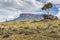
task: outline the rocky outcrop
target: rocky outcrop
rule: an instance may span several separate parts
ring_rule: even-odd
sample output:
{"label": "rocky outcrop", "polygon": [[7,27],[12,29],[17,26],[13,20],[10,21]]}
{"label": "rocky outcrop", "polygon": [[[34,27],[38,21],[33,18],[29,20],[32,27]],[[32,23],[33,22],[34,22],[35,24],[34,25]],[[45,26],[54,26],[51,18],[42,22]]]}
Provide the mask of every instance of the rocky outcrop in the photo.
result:
{"label": "rocky outcrop", "polygon": [[45,19],[51,20],[55,20],[59,18],[57,16],[49,15],[51,14],[47,15],[49,14],[44,14],[43,17]]}

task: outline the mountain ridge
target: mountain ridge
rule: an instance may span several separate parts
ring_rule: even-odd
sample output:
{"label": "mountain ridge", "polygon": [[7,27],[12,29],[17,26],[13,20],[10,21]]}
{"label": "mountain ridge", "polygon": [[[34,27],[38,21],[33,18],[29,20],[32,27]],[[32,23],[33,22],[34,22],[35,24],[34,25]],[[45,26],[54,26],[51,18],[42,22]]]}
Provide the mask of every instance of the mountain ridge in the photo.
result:
{"label": "mountain ridge", "polygon": [[13,20],[10,21],[30,21],[37,20],[35,21],[43,19],[43,14],[30,14],[24,13],[26,14],[23,13],[21,14],[19,14],[21,15],[17,18]]}

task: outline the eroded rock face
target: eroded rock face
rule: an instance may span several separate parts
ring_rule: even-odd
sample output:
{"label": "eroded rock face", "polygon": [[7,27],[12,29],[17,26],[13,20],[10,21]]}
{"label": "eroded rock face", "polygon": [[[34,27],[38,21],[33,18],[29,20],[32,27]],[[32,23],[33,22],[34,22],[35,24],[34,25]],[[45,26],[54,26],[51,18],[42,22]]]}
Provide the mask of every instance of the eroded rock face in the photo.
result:
{"label": "eroded rock face", "polygon": [[44,19],[55,20],[59,18],[57,16],[49,15],[51,14],[47,15],[49,14],[44,14],[43,17]]}

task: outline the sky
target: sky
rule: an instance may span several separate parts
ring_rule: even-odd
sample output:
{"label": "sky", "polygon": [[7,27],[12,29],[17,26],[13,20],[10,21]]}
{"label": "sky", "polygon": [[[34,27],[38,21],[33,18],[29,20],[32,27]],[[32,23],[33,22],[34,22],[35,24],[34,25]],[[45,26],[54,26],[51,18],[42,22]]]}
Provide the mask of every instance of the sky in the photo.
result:
{"label": "sky", "polygon": [[58,0],[59,1],[55,0],[0,0],[0,22],[6,22],[4,21],[8,20],[6,21],[13,20],[19,17],[21,13],[25,13],[38,14],[46,14],[48,13],[44,10],[41,10],[41,9],[46,3],[50,2],[54,5],[53,6],[50,10],[49,13],[56,16],[60,19],[60,1]]}

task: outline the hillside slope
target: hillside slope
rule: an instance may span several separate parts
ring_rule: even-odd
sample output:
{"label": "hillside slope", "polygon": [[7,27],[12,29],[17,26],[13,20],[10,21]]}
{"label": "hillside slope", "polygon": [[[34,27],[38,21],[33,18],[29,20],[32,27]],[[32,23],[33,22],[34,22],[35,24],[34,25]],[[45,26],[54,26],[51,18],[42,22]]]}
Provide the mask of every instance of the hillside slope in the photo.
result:
{"label": "hillside slope", "polygon": [[24,22],[25,21],[21,22],[8,22],[0,23],[0,40],[6,40],[4,39],[9,40],[60,40],[60,20],[54,20],[48,21],[42,20],[40,21],[36,21]]}

